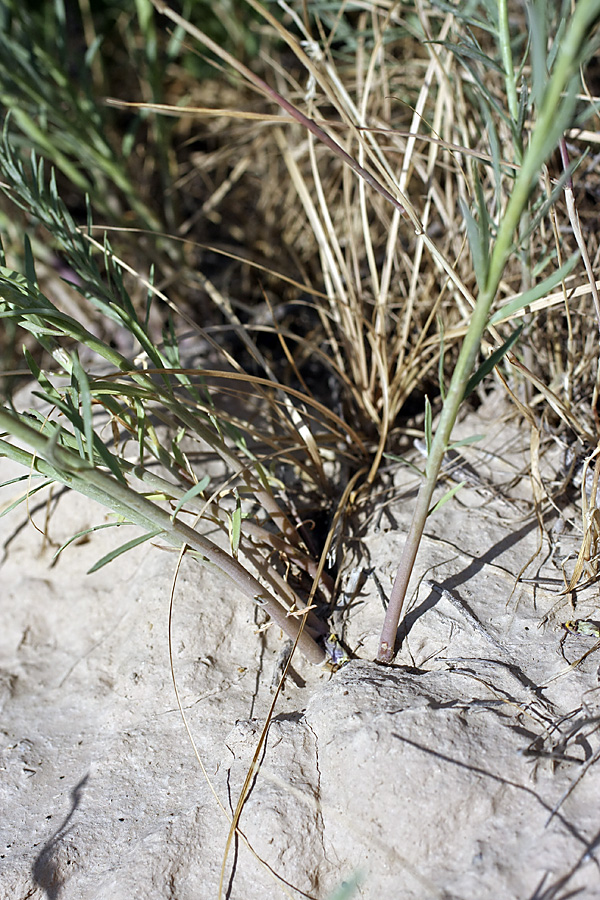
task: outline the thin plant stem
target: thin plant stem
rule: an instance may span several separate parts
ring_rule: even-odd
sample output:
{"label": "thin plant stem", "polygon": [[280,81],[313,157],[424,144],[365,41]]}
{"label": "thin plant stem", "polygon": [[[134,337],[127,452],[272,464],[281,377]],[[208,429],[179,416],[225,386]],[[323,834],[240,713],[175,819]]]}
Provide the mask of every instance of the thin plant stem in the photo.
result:
{"label": "thin plant stem", "polygon": [[505,85],[509,112],[514,124],[518,122],[519,106],[515,78],[510,36],[507,0],[498,0],[499,46],[504,69]]}
{"label": "thin plant stem", "polygon": [[327,656],[303,627],[303,622],[294,616],[289,616],[286,610],[254,576],[225,551],[187,525],[172,518],[168,512],[108,474],[88,465],[81,458],[42,435],[35,429],[4,409],[0,409],[0,427],[33,448],[37,457],[0,439],[0,455],[9,457],[64,484],[104,505],[123,517],[130,523],[138,525],[148,531],[161,531],[164,541],[179,549],[186,545],[204,560],[229,577],[244,594],[263,607],[272,620],[293,640],[298,639],[298,648],[311,663],[322,664]]}
{"label": "thin plant stem", "polygon": [[600,0],[578,3],[564,39],[538,113],[537,122],[498,231],[497,238],[490,257],[486,280],[475,307],[451,381],[428,457],[424,480],[417,497],[415,509],[393,586],[381,634],[377,660],[389,664],[394,658],[397,631],[407,590],[442,462],[488,320],[490,310],[512,247],[513,237],[528,202],[531,189],[545,160],[553,150],[572,115],[575,103],[574,79],[577,75],[578,63],[587,32],[600,12]]}
{"label": "thin plant stem", "polygon": [[[572,178],[569,173],[564,189],[565,199],[570,222],[578,246],[581,253],[590,285],[598,326],[600,330],[600,301],[594,271],[583,235],[579,215],[575,203]],[[565,138],[561,137],[559,144],[561,159],[565,172],[568,172],[570,164],[569,156]]]}
{"label": "thin plant stem", "polygon": [[[220,47],[205,34],[176,13],[162,0],[151,0],[160,13],[166,16],[198,40],[219,57],[228,63],[262,93],[276,103],[338,156],[361,178],[396,208],[403,215],[411,216],[411,210],[406,208],[367,170],[363,167],[328,134],[323,129],[253,72]],[[266,15],[266,9],[262,13]]]}
{"label": "thin plant stem", "polygon": [[416,558],[438,476],[458,411],[464,395],[465,387],[473,367],[479,349],[481,337],[486,326],[493,294],[488,300],[487,291],[479,299],[473,312],[469,329],[465,337],[451,381],[427,461],[424,481],[418,494],[411,523],[393,586],[380,639],[378,661],[388,663],[392,661],[395,651],[396,634],[405,596]]}

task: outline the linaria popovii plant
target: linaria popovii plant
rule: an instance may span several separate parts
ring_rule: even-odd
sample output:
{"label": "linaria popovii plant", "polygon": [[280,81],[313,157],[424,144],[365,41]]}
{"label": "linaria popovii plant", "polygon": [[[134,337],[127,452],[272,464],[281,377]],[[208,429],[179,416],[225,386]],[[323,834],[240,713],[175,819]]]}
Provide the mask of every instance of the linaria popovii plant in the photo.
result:
{"label": "linaria popovii plant", "polygon": [[[247,3],[293,56],[298,72],[272,66],[277,88],[159,0],[153,5],[177,27],[176,35],[189,34],[237,74],[239,96],[248,97],[244,81],[269,101],[270,111],[162,105],[159,87],[149,92],[152,102],[113,101],[138,112],[222,119],[247,126],[276,175],[262,187],[272,197],[280,193],[276,230],[301,275],[262,265],[262,272],[293,292],[286,306],[309,311],[313,336],[289,326],[266,291],[267,326],[242,318],[243,297],[231,296],[177,256],[175,282],[205,289],[244,352],[220,344],[210,327],[202,327],[148,277],[142,277],[104,241],[97,242],[90,197],[87,225],[78,227],[37,156],[21,161],[12,122],[6,120],[0,159],[4,187],[11,201],[44,227],[68,265],[84,307],[131,338],[135,352],[122,352],[51,300],[40,287],[30,244],[25,242],[23,275],[4,263],[0,273],[0,315],[33,336],[47,363],[29,348],[25,358],[47,409],[19,412],[10,404],[0,411],[1,451],[38,476],[36,491],[57,480],[95,499],[144,531],[121,549],[158,537],[224,572],[319,664],[328,657],[322,641],[327,626],[309,608],[319,587],[330,592],[332,579],[324,570],[328,548],[348,501],[371,491],[386,451],[395,449],[397,423],[407,399],[438,372],[444,407],[434,430],[429,405],[424,420],[429,459],[380,641],[379,660],[392,660],[402,605],[441,464],[462,400],[493,367],[506,359],[522,331],[513,324],[569,276],[577,261],[575,255],[542,279],[530,255],[538,229],[565,184],[538,191],[544,164],[578,116],[579,71],[592,54],[600,0],[580,0],[573,13],[564,4],[554,22],[555,39],[548,39],[549,9],[542,2],[529,4],[529,41],[515,73],[514,43],[505,2],[451,8],[441,3],[390,10],[379,4],[357,14],[357,29],[345,34],[346,55],[337,60],[331,49],[344,18],[341,8],[325,37],[323,22],[329,13],[310,3],[307,19],[282,1],[283,21],[255,0]],[[333,518],[322,546],[315,546],[289,501],[295,485],[305,494],[326,496]],[[268,559],[275,549],[312,577],[312,587],[303,598]],[[390,79],[397,74],[403,41],[423,54],[405,65],[413,83],[396,105],[390,99]],[[219,365],[189,366],[179,348],[182,322]],[[233,160],[230,174],[203,206],[208,217],[240,178],[249,160]],[[98,170],[129,198],[130,181],[117,176],[103,159],[86,158],[87,187]],[[227,551],[181,519],[189,511],[227,534]],[[226,471],[220,479],[200,470],[191,447],[220,459]],[[334,398],[329,404],[307,385],[302,364],[313,365]],[[153,324],[157,299],[174,313],[159,337]],[[160,33],[148,4],[142,3],[145,40]],[[36,144],[58,167],[70,146]],[[522,276],[518,293],[502,287],[516,259]],[[130,201],[144,225],[155,224],[144,201]],[[87,142],[97,147],[94,114],[84,114]],[[264,351],[263,332],[276,340],[280,361]],[[454,365],[448,389],[444,389],[444,358]],[[145,305],[131,300],[132,288],[148,292]],[[17,124],[33,138],[32,115]],[[472,372],[482,347],[488,356],[473,377]],[[281,359],[293,376],[293,387],[281,376]],[[102,436],[107,421],[111,425],[112,450]],[[163,178],[170,168],[164,146]],[[225,402],[233,391],[240,405]],[[172,205],[164,220],[174,222]]]}

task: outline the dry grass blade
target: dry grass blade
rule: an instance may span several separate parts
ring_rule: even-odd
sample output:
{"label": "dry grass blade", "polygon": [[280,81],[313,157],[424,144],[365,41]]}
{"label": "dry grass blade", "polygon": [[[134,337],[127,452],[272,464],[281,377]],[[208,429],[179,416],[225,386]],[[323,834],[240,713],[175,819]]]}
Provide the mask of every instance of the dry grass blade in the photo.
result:
{"label": "dry grass blade", "polygon": [[[298,639],[296,639],[286,662],[267,714],[252,760],[241,789],[232,820],[223,858],[219,885],[218,900],[222,898],[224,889],[226,865],[234,836],[238,830],[239,820],[253,780],[259,769],[259,764],[268,734],[269,726],[282,688],[294,654],[298,646]],[[327,535],[307,602],[309,607],[316,592],[320,578],[325,568],[326,560],[335,537],[338,524],[341,518],[346,514],[347,508],[358,481],[365,474],[361,469],[353,478],[346,487],[338,505]],[[301,620],[300,636],[307,620],[306,613]]]}
{"label": "dry grass blade", "polygon": [[[228,63],[245,78],[268,97],[278,104],[290,115],[327,146],[371,186],[402,213],[406,211],[404,207],[390,192],[386,190],[372,174],[361,166],[332,138],[319,126],[315,122],[305,115],[265,82],[215,43],[209,37],[176,13],[160,0],[151,0],[158,11],[169,18],[206,46],[219,57]],[[265,15],[264,8],[256,6]],[[309,59],[302,54],[309,65]]]}
{"label": "dry grass blade", "polygon": [[258,855],[245,835],[237,826],[237,821],[235,817],[231,817],[227,809],[222,802],[214,786],[200,754],[186,715],[181,699],[174,667],[173,650],[173,623],[174,599],[177,576],[185,553],[185,547],[180,552],[176,568],[174,573],[169,606],[168,631],[169,662],[174,692],[178,709],[182,719],[187,735],[204,778],[221,812],[231,824],[232,832],[241,839],[257,861],[269,874],[288,897],[294,896],[288,891],[284,881],[278,877],[276,872]]}

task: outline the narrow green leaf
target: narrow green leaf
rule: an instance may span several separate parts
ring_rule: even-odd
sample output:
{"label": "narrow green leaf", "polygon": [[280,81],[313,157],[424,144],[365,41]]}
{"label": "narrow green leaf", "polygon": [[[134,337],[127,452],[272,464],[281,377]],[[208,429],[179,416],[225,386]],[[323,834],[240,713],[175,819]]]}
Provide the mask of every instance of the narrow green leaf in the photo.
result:
{"label": "narrow green leaf", "polygon": [[548,53],[547,62],[548,70],[551,71],[553,67],[555,60],[559,50],[567,28],[568,16],[564,16],[559,20],[556,32],[553,37],[552,44]]}
{"label": "narrow green leaf", "polygon": [[29,472],[22,475],[11,478],[1,483],[0,484],[0,488],[7,487],[14,484],[19,484],[23,482],[27,481],[32,478],[36,479],[42,477],[39,473],[33,472]]}
{"label": "narrow green leaf", "polygon": [[[575,170],[579,160],[575,160],[567,169],[562,171],[559,177],[553,183],[552,190],[550,196],[540,200],[532,205],[532,210],[535,214],[529,216],[529,220],[527,226],[519,236],[522,246],[524,246],[532,234],[537,233],[541,222],[546,218],[550,210],[556,203],[559,197],[562,197],[565,186]],[[582,154],[582,158],[586,154]]]}
{"label": "narrow green leaf", "polygon": [[56,426],[50,435],[46,445],[44,456],[47,462],[55,469],[60,472],[64,469],[56,456],[56,450],[58,446],[59,437],[62,429],[58,426]]}
{"label": "narrow green leaf", "polygon": [[123,484],[128,484],[122,470],[118,458],[111,453],[96,433],[94,431],[93,438],[93,445],[95,450],[105,464],[110,470],[117,480]]}
{"label": "narrow green leaf", "polygon": [[430,402],[428,397],[426,394],[425,399],[424,435],[425,437],[427,456],[429,456],[433,438],[432,431],[432,411]]}
{"label": "narrow green leaf", "polygon": [[30,240],[28,235],[24,234],[24,253],[25,275],[29,283],[33,286],[37,287],[37,277],[35,269],[35,264]]}
{"label": "narrow green leaf", "polygon": [[97,35],[88,48],[85,53],[84,59],[87,67],[91,67],[92,64],[104,40],[104,35]]}
{"label": "narrow green leaf", "polygon": [[180,428],[171,442],[171,450],[173,457],[177,464],[182,470],[188,472],[193,477],[193,471],[189,461],[186,455],[181,448],[181,441],[186,437],[186,431],[184,428]]}
{"label": "narrow green leaf", "polygon": [[416,473],[420,476],[423,477],[425,473],[409,460],[403,457],[388,453],[384,453],[383,456],[384,458],[394,462],[398,462],[405,465]]}
{"label": "narrow green leaf", "polygon": [[539,260],[533,264],[532,273],[532,277],[535,282],[537,282],[539,278],[547,267],[557,259],[557,252],[555,248],[551,248],[548,253],[543,256],[541,256]]}
{"label": "narrow green leaf", "polygon": [[525,6],[529,21],[529,33],[531,41],[530,50],[532,89],[533,100],[538,109],[543,105],[544,96],[548,82],[547,58],[548,50],[546,7],[545,1],[533,0]]}
{"label": "narrow green leaf", "polygon": [[[81,427],[76,424],[82,421],[79,412],[79,396],[75,387],[71,386],[65,389],[64,399],[69,411],[68,417],[71,422],[75,424],[74,433],[74,437],[76,442],[78,454],[82,459],[86,459],[86,452],[84,440],[85,433]],[[88,460],[91,466],[93,466],[93,461]]]}
{"label": "narrow green leaf", "polygon": [[74,383],[78,391],[85,434],[87,454],[90,464],[94,465],[94,433],[92,415],[92,401],[88,377],[80,363],[78,354],[76,351],[72,354],[73,372]]}
{"label": "narrow green leaf", "polygon": [[445,343],[444,345],[444,325],[442,317],[438,315],[438,323],[440,338],[440,354],[438,362],[438,378],[441,400],[445,402],[446,392],[444,377]]}
{"label": "narrow green leaf", "polygon": [[[54,483],[52,480],[44,480],[42,483],[29,488],[27,492],[19,497],[0,511],[0,519],[36,493]],[[0,486],[2,487],[15,482],[29,479],[30,475],[26,475],[6,482]],[[41,476],[34,474],[33,478]]]}
{"label": "narrow green leaf", "polygon": [[230,533],[231,548],[233,556],[237,558],[239,550],[241,535],[242,512],[241,507],[241,500],[239,495],[236,490],[236,508],[231,516]]}
{"label": "narrow green leaf", "polygon": [[103,462],[121,484],[127,483],[118,458],[112,454],[97,434],[92,431],[92,446],[99,459],[93,456],[91,464],[85,458],[85,454],[82,450],[81,433],[85,433],[83,420],[67,393],[64,398],[57,394],[50,396],[38,391],[32,391],[33,395],[37,396],[53,405],[65,415],[73,427],[74,433],[58,427],[52,436],[52,443],[49,448],[53,458],[48,460],[50,464],[60,469],[54,455],[53,447],[57,444],[59,433],[65,440],[68,445],[73,446],[71,442],[76,441],[82,460],[81,469],[96,465]]}
{"label": "narrow green leaf", "polygon": [[480,441],[484,439],[485,435],[478,434],[465,438],[459,440],[449,445],[448,450],[457,450],[457,449]]}
{"label": "narrow green leaf", "polygon": [[463,397],[463,401],[475,388],[492,370],[517,341],[524,327],[523,322],[515,330],[503,345],[492,353],[479,367],[471,377],[467,383]]}
{"label": "narrow green leaf", "polygon": [[[480,178],[476,176],[475,181],[475,188],[477,204],[478,222],[480,249],[483,262],[483,268],[487,272],[489,267],[490,227],[490,220],[488,208],[488,201],[485,196],[482,182]],[[493,123],[490,117],[490,127],[494,132]],[[490,134],[490,143],[492,143],[492,138]]]}
{"label": "narrow green leaf", "polygon": [[466,483],[466,481],[462,481],[454,486],[447,491],[433,507],[429,510],[428,515],[429,516],[433,514],[438,510],[454,496]]}
{"label": "narrow green leaf", "polygon": [[143,402],[136,397],[133,401],[133,407],[135,411],[135,423],[140,464],[143,464],[144,459],[145,441],[145,436],[146,414]]}
{"label": "narrow green leaf", "polygon": [[[90,238],[93,232],[93,222],[92,209],[91,202],[89,194],[86,193],[85,197],[86,213],[86,219],[87,233]],[[88,258],[91,254],[91,244],[86,242],[84,246],[87,248],[87,254]]]}
{"label": "narrow green leaf", "polygon": [[578,250],[558,269],[550,276],[526,292],[517,296],[497,310],[490,319],[489,324],[493,325],[510,317],[520,310],[549,293],[565,278],[571,273],[580,257]]}
{"label": "narrow green leaf", "polygon": [[[480,98],[479,103],[486,126],[494,176],[494,182],[496,202],[496,209],[502,209],[501,197],[503,180],[501,167],[502,151],[495,122],[488,104],[484,98]],[[486,222],[485,231],[489,238],[490,233],[488,206],[483,196],[483,187],[481,179],[476,177],[475,182],[478,198],[478,206],[481,222],[484,215]]]}
{"label": "narrow green leaf", "polygon": [[528,86],[525,78],[521,78],[521,86],[518,118],[515,127],[516,134],[522,141],[523,130],[524,130],[527,113],[529,106],[529,95]]}
{"label": "narrow green leaf", "polygon": [[153,290],[155,275],[154,263],[152,263],[150,269],[148,279],[148,284],[144,322],[144,331],[148,333],[151,310],[154,298],[154,292]]}
{"label": "narrow green leaf", "polygon": [[115,521],[91,527],[74,534],[57,549],[53,556],[53,560],[57,559],[64,549],[66,549],[70,544],[87,535],[100,530],[117,527],[123,524],[122,521]]}
{"label": "narrow green leaf", "polygon": [[187,502],[193,498],[204,492],[210,482],[210,477],[206,474],[199,482],[191,487],[180,499],[176,505],[170,519],[174,521],[178,513]]}
{"label": "narrow green leaf", "polygon": [[51,404],[60,399],[60,395],[42,371],[28,349],[24,345],[23,351],[26,362],[35,379],[43,389],[46,398]]}
{"label": "narrow green leaf", "polygon": [[163,533],[162,528],[137,537],[117,548],[104,556],[99,560],[89,569],[87,574],[91,574],[114,560],[123,554],[145,542],[154,538]]}
{"label": "narrow green leaf", "polygon": [[480,291],[484,290],[487,279],[489,262],[488,255],[484,250],[484,241],[480,225],[475,219],[462,198],[458,198],[465,223],[474,271]]}
{"label": "narrow green leaf", "polygon": [[501,67],[478,45],[471,34],[469,39],[463,39],[458,43],[454,43],[447,41],[441,41],[435,42],[449,49],[457,56],[469,71],[475,68],[466,65],[466,60],[472,60],[480,63],[487,69],[503,74]]}
{"label": "narrow green leaf", "polygon": [[162,332],[164,347],[163,354],[170,367],[175,368],[181,368],[181,364],[177,339],[172,313],[170,311],[167,320]]}

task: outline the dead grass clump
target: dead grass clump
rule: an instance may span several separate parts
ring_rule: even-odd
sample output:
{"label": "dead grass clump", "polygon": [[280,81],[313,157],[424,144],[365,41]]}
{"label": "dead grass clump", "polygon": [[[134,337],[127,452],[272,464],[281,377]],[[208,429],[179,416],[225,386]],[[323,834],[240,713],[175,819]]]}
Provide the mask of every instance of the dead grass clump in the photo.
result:
{"label": "dead grass clump", "polygon": [[[474,18],[459,19],[432,7],[418,6],[409,22],[377,5],[352,17],[352,41],[344,43],[350,19],[343,14],[325,22],[314,9],[309,28],[289,11],[278,29],[289,49],[277,57],[271,51],[252,64],[285,98],[327,129],[349,156],[365,165],[408,204],[411,225],[380,195],[367,189],[342,160],[314,136],[237,83],[228,115],[216,118],[205,109],[198,112],[218,149],[195,156],[196,173],[187,161],[182,162],[184,183],[216,186],[203,203],[220,251],[240,253],[266,269],[257,280],[253,267],[235,262],[227,266],[225,289],[245,329],[266,352],[278,380],[290,378],[289,365],[277,369],[281,332],[309,391],[319,379],[333,395],[344,418],[362,431],[376,459],[371,478],[408,398],[420,390],[439,397],[438,372],[450,373],[477,294],[476,275],[464,225],[463,206],[485,209],[493,230],[507,202],[526,141],[526,118],[521,114],[521,134],[505,114],[507,89],[496,39]],[[573,361],[578,360],[581,378],[588,383],[594,358],[587,325],[593,308],[588,295],[566,314],[563,302],[528,318],[520,342],[522,357],[520,370],[544,388],[537,400],[530,387],[522,396],[536,407],[553,392],[559,401],[546,407],[556,430],[555,406],[574,408],[592,387],[589,383],[574,397]],[[560,223],[561,195],[547,175],[540,180],[514,254],[507,260],[496,302],[498,307],[530,288],[577,248]],[[204,86],[189,86],[190,107],[226,108],[228,89],[219,88],[219,97],[207,102]],[[591,435],[591,409],[583,404],[580,434]],[[303,289],[280,280],[282,271],[303,284]],[[188,237],[203,228],[199,213]],[[484,341],[484,353],[494,346],[493,334]],[[474,41],[480,49],[479,59],[471,53]],[[308,306],[317,311],[318,321],[306,312]],[[549,213],[550,197],[559,211]]]}

